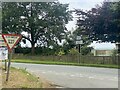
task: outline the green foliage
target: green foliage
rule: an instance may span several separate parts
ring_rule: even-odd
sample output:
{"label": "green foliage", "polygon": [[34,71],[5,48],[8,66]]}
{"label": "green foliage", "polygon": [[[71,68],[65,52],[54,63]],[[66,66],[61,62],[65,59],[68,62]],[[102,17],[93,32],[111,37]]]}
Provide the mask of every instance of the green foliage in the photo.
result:
{"label": "green foliage", "polygon": [[[35,53],[34,51],[35,55],[54,55],[56,51],[57,50],[53,49],[42,47],[35,47]],[[18,54],[25,54],[23,55],[31,54],[31,48],[27,47],[18,47],[16,48],[15,49],[15,53]]]}
{"label": "green foliage", "polygon": [[81,48],[81,54],[84,55],[88,55],[89,54],[90,56],[91,51],[91,47],[90,47],[85,46]]}
{"label": "green foliage", "polygon": [[22,2],[4,2],[2,5],[2,10],[3,16],[2,21],[3,33],[15,33],[20,34],[23,32],[25,32],[29,35],[26,35],[22,34],[22,35],[24,39],[26,39],[31,42],[32,48],[32,52],[36,51],[34,49],[36,43],[40,45],[38,46],[43,46],[48,47],[52,45],[55,46],[58,44],[58,40],[61,41],[63,36],[66,36],[66,29],[65,24],[67,24],[69,20],[72,20],[72,17],[70,12],[68,9],[68,4],[62,4],[58,2]]}
{"label": "green foliage", "polygon": [[[88,11],[76,10],[75,11],[78,16],[79,16],[77,22],[77,24],[79,28],[82,31],[80,32],[84,32],[84,34],[88,36],[92,41],[95,40],[102,40],[103,42],[105,41],[109,41],[114,42],[114,41],[118,42],[120,41],[119,37],[120,39],[120,22],[119,24],[120,18],[119,14],[120,8],[119,9],[120,5],[120,2],[103,2],[102,6],[98,6]],[[113,7],[114,5],[114,9],[112,9]]]}
{"label": "green foliage", "polygon": [[72,55],[78,55],[79,54],[78,50],[74,49],[76,48],[71,48],[73,49],[70,49],[68,53]]}
{"label": "green foliage", "polygon": [[31,52],[31,48],[26,48],[28,47],[22,48],[23,47],[19,47],[15,48],[15,53],[17,53],[22,54],[20,53],[25,54],[29,54]]}
{"label": "green foliage", "polygon": [[64,50],[62,49],[60,49],[59,53],[58,51],[58,56],[61,56],[65,54]]}
{"label": "green foliage", "polygon": [[74,41],[73,41],[69,39],[67,39],[67,43],[63,43],[63,47],[62,47],[64,50],[65,54],[68,54],[68,50],[69,50],[75,47]]}
{"label": "green foliage", "polygon": [[116,56],[117,54],[117,50],[113,50],[112,55],[112,56]]}

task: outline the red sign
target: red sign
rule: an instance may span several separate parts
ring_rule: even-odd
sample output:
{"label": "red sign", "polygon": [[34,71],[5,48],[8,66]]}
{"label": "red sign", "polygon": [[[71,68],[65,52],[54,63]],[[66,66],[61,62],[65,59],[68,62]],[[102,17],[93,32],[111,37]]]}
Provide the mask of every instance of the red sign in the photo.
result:
{"label": "red sign", "polygon": [[17,34],[2,34],[2,36],[4,40],[7,45],[9,52],[11,52],[15,45],[18,43],[22,36]]}

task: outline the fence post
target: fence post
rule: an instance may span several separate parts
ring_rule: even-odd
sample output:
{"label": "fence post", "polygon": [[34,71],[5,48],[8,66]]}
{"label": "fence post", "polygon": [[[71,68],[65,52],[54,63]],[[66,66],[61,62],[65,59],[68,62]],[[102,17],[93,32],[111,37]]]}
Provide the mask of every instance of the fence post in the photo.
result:
{"label": "fence post", "polygon": [[7,60],[5,60],[5,72],[7,69]]}

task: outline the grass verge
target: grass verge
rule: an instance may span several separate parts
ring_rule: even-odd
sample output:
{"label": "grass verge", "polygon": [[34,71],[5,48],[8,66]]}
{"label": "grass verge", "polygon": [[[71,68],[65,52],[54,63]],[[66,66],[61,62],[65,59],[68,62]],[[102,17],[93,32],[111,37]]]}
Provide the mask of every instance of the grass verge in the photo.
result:
{"label": "grass verge", "polygon": [[12,67],[10,70],[9,80],[7,82],[6,79],[6,74],[4,70],[3,69],[2,76],[3,88],[41,88],[42,86],[42,84],[39,79],[26,71],[27,70],[21,69],[17,69]]}
{"label": "grass verge", "polygon": [[22,63],[26,63],[39,64],[43,64],[56,65],[68,65],[77,66],[81,66],[94,67],[98,67],[111,68],[116,68],[116,69],[120,68],[120,67],[117,66],[119,65],[113,65],[99,64],[86,64],[82,63],[78,64],[79,63],[71,63],[63,62],[49,61],[45,61],[33,60],[29,60],[19,59],[15,59],[17,60],[12,60],[12,62]]}

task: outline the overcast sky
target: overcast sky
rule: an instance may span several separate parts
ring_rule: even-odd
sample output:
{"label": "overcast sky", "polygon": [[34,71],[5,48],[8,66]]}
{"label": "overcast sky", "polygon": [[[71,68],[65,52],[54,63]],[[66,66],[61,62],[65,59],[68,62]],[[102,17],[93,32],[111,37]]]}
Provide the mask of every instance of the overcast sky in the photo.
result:
{"label": "overcast sky", "polygon": [[58,0],[62,3],[68,3],[69,4],[69,8],[72,9],[74,8],[79,9],[83,9],[88,10],[95,6],[97,4],[99,4],[105,0]]}

